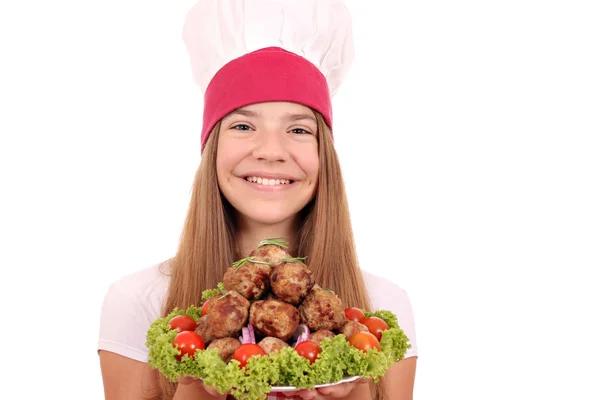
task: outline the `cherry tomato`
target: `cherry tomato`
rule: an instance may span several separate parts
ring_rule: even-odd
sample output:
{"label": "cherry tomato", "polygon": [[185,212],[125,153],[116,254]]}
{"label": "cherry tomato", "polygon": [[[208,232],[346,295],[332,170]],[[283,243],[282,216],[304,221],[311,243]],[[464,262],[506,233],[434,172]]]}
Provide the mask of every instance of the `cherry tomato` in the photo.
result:
{"label": "cherry tomato", "polygon": [[174,340],[173,345],[174,347],[179,349],[180,354],[176,356],[176,359],[180,361],[183,356],[187,354],[192,358],[197,349],[203,350],[205,349],[205,345],[200,335],[193,331],[183,331],[178,333]]}
{"label": "cherry tomato", "polygon": [[361,331],[354,334],[348,339],[350,345],[356,348],[365,352],[369,349],[373,348],[379,351],[380,350],[380,346],[379,342],[375,336],[369,332],[365,332]]}
{"label": "cherry tomato", "polygon": [[311,341],[304,341],[296,346],[295,351],[301,356],[309,360],[311,364],[314,363],[322,349],[315,343]]}
{"label": "cherry tomato", "polygon": [[376,337],[379,342],[382,336],[382,331],[388,330],[389,328],[388,324],[382,319],[377,317],[370,317],[365,319],[360,322],[368,328],[370,333]]}
{"label": "cherry tomato", "polygon": [[205,316],[206,315],[211,311],[213,304],[212,298],[211,298],[204,303],[201,309],[201,316]]}
{"label": "cherry tomato", "polygon": [[183,331],[194,331],[197,325],[194,319],[187,315],[179,315],[174,317],[169,321],[170,329],[174,330]]}
{"label": "cherry tomato", "polygon": [[360,322],[361,320],[365,318],[365,316],[362,310],[358,308],[352,307],[350,307],[345,309],[345,313],[346,317],[348,320]]}
{"label": "cherry tomato", "polygon": [[234,353],[232,358],[240,362],[240,368],[245,367],[249,359],[254,356],[259,356],[266,355],[265,351],[258,345],[253,343],[246,343],[237,348]]}

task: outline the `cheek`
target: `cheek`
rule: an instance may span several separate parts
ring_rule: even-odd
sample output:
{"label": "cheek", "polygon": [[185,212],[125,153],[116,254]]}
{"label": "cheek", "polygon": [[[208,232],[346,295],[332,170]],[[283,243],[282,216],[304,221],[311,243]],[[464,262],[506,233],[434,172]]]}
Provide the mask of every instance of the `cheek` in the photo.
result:
{"label": "cheek", "polygon": [[229,178],[238,162],[239,162],[242,156],[240,154],[240,150],[234,146],[231,146],[226,139],[222,139],[219,143],[219,147],[217,153],[216,162],[217,176],[220,181]]}
{"label": "cheek", "polygon": [[216,168],[217,178],[219,182],[222,182],[222,179],[226,176],[227,170],[227,166],[228,162],[226,157],[225,157],[221,154],[217,153],[216,164]]}
{"label": "cheek", "polygon": [[318,154],[305,154],[297,159],[299,164],[301,168],[307,176],[307,178],[313,185],[317,182],[319,171],[319,159]]}

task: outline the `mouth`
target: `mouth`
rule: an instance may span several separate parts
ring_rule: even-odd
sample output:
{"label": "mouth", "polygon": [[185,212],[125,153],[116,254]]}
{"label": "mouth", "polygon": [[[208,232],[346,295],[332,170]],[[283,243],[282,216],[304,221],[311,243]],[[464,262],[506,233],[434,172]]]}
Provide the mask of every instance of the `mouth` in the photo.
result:
{"label": "mouth", "polygon": [[295,182],[294,180],[279,178],[271,178],[252,176],[248,176],[244,178],[248,182],[263,186],[280,186],[293,184]]}

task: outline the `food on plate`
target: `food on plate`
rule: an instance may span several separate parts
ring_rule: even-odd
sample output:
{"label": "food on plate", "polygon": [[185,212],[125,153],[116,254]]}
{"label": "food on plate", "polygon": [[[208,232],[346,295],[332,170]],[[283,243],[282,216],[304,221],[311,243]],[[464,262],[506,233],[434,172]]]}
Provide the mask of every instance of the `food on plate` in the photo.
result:
{"label": "food on plate", "polygon": [[279,265],[283,259],[291,258],[291,256],[287,250],[288,245],[284,238],[275,238],[271,239],[266,239],[260,242],[256,248],[252,250],[249,256],[258,261],[266,262],[273,267]]}
{"label": "food on plate", "polygon": [[170,329],[182,331],[192,331],[196,329],[197,324],[195,320],[191,317],[187,315],[179,315],[172,318],[169,322]]}
{"label": "food on plate", "polygon": [[266,352],[264,353],[269,354],[274,353],[283,349],[283,348],[290,347],[290,345],[284,341],[275,337],[266,337],[257,344]]}
{"label": "food on plate", "polygon": [[346,336],[346,338],[350,338],[353,334],[361,331],[365,332],[369,332],[368,328],[364,325],[359,322],[353,321],[349,321],[344,324],[344,325],[339,332]]}
{"label": "food on plate", "polygon": [[204,316],[208,314],[211,310],[215,300],[217,299],[217,296],[216,295],[206,301],[203,305],[201,311],[201,315]]}
{"label": "food on plate", "polygon": [[270,283],[273,293],[281,300],[294,305],[300,303],[312,288],[314,284],[312,272],[308,268],[300,259],[284,258],[280,264],[274,268],[270,277]]}
{"label": "food on plate", "polygon": [[200,335],[203,340],[205,343],[209,343],[212,341],[214,337],[212,335],[210,327],[208,323],[208,316],[204,316],[200,318],[199,318],[195,332]]}
{"label": "food on plate", "polygon": [[251,304],[250,311],[250,323],[258,332],[264,336],[271,336],[285,341],[292,337],[298,327],[300,320],[300,313],[298,309],[292,305],[279,300],[259,300]]}
{"label": "food on plate", "polygon": [[344,310],[345,312],[346,317],[348,320],[360,322],[361,321],[365,318],[365,314],[364,313],[361,309],[354,307],[349,307]]}
{"label": "food on plate", "polygon": [[230,361],[234,353],[242,344],[238,339],[231,337],[225,337],[213,341],[208,345],[207,350],[216,349],[220,358],[226,362]]}
{"label": "food on plate", "polygon": [[374,335],[378,340],[381,340],[382,332],[389,329],[388,325],[383,319],[376,317],[371,317],[363,319],[361,323],[368,328],[368,331]]}
{"label": "food on plate", "polygon": [[364,352],[370,349],[375,349],[380,350],[380,346],[379,342],[376,337],[372,334],[368,332],[361,332],[354,333],[349,339],[348,337],[348,342],[354,347]]}
{"label": "food on plate", "polygon": [[301,356],[309,360],[312,365],[315,362],[318,356],[321,352],[319,345],[309,340],[301,342],[295,347],[296,352]]}
{"label": "food on plate", "polygon": [[319,344],[322,340],[335,337],[335,335],[332,331],[328,330],[319,330],[310,334],[310,341],[315,342],[313,343]]}
{"label": "food on plate", "polygon": [[146,344],[149,350],[148,362],[173,382],[181,376],[197,377],[223,394],[228,392],[236,399],[263,400],[270,391],[281,386],[311,389],[318,385],[338,382],[344,378],[358,376],[369,377],[377,381],[393,363],[403,358],[407,349],[411,347],[394,314],[388,310],[367,311],[344,304],[334,292],[317,284],[303,257],[292,257],[287,250],[287,243],[280,238],[264,240],[245,258],[235,262],[226,272],[216,288],[204,290],[202,294],[203,303],[183,310],[175,309],[168,315],[153,322],[148,332]]}
{"label": "food on plate", "polygon": [[218,338],[238,336],[243,328],[248,322],[250,302],[244,297],[236,291],[231,290],[215,300],[209,313],[206,315],[209,333],[211,337]]}
{"label": "food on plate", "polygon": [[258,299],[267,291],[271,274],[271,266],[266,262],[258,260],[253,260],[252,256],[239,261],[227,270],[223,278],[223,282],[225,289],[229,291],[234,290],[250,301]]}
{"label": "food on plate", "polygon": [[341,300],[337,297],[335,293],[330,290],[326,290],[315,284],[308,294],[299,308],[302,320],[312,331],[323,330],[338,330],[345,324],[346,320],[344,309]]}
{"label": "food on plate", "polygon": [[192,331],[180,331],[175,337],[173,341],[173,346],[179,350],[180,354],[176,354],[175,358],[180,361],[182,357],[186,355],[193,358],[196,350],[202,350],[206,347],[201,337],[196,333]]}
{"label": "food on plate", "polygon": [[266,354],[264,350],[261,347],[254,343],[245,343],[236,349],[233,355],[233,359],[239,362],[239,367],[244,368],[247,364],[250,358],[258,356],[262,356]]}

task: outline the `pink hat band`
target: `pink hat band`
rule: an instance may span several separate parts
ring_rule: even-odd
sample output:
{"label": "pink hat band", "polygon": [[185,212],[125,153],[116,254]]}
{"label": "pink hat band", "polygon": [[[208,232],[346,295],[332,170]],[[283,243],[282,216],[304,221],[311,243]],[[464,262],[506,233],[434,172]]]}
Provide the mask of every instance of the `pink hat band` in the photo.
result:
{"label": "pink hat band", "polygon": [[298,103],[314,109],[322,114],[328,126],[332,129],[332,109],[330,93],[327,81],[325,77],[318,68],[305,58],[277,47],[270,47],[246,54],[227,63],[214,75],[207,88],[204,98],[204,110],[203,127],[201,137],[201,147],[203,151],[211,131],[217,122],[233,111],[244,106],[257,103],[273,101],[286,101]]}

